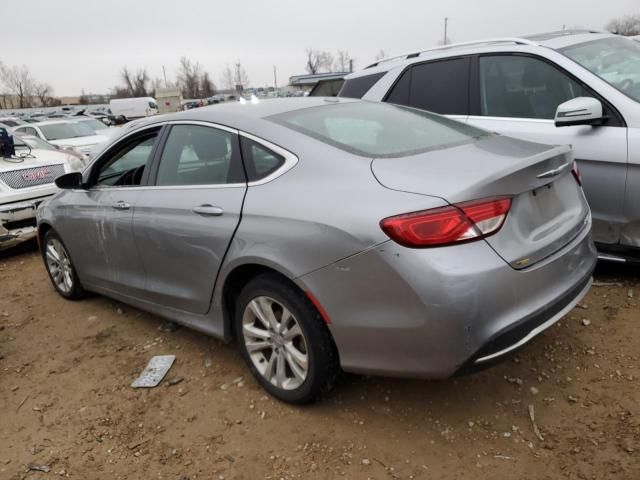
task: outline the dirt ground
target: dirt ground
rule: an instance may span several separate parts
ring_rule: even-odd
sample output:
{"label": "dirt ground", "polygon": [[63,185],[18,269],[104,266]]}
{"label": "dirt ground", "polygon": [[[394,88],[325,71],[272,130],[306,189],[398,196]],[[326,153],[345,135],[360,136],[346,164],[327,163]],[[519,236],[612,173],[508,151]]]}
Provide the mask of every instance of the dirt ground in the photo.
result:
{"label": "dirt ground", "polygon": [[[63,477],[86,479],[373,479],[640,479],[640,268],[607,266],[597,270],[595,280],[614,284],[594,287],[582,305],[519,352],[518,356],[482,373],[440,382],[398,380],[344,375],[334,392],[309,407],[291,407],[268,398],[249,375],[233,345],[227,345],[184,328],[169,333],[158,330],[161,319],[99,296],[78,302],[63,301],[53,290],[38,254],[32,249],[0,260],[0,479],[42,479]],[[168,387],[165,383],[153,389],[132,389],[129,385],[154,354],[176,354],[177,360],[165,380],[184,380]],[[533,405],[539,436],[535,434],[528,407]]]}

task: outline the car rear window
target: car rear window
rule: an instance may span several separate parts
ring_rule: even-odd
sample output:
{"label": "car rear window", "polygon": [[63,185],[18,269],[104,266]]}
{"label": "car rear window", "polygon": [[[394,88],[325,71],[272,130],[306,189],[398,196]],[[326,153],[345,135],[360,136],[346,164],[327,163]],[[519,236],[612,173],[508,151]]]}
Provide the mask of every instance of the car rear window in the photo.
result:
{"label": "car rear window", "polygon": [[406,107],[376,102],[359,101],[339,103],[293,111],[269,117],[275,122],[338,148],[358,155],[377,158],[384,157],[399,157],[471,142],[480,137],[491,134],[483,130],[431,113]]}
{"label": "car rear window", "polygon": [[379,79],[387,73],[385,72],[377,73],[346,80],[338,95],[339,97],[354,98],[361,99]]}

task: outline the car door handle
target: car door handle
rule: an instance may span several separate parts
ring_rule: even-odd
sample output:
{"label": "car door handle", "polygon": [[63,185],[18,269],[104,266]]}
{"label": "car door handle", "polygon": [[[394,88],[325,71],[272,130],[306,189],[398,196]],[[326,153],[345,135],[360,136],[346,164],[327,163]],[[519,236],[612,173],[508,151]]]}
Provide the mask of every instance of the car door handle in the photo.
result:
{"label": "car door handle", "polygon": [[130,209],[131,205],[128,203],[123,201],[119,201],[113,204],[112,203],[112,208],[120,210],[126,210]]}
{"label": "car door handle", "polygon": [[207,216],[221,216],[224,212],[222,208],[214,206],[207,204],[201,205],[193,208],[192,211],[198,215]]}

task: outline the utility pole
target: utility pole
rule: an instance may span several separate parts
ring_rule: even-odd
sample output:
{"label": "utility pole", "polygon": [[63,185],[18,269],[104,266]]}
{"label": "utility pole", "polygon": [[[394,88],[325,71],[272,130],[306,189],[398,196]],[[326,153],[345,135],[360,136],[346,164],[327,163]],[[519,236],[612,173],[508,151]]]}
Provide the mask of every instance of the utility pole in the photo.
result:
{"label": "utility pole", "polygon": [[448,21],[448,17],[444,17],[444,32],[443,45],[447,45],[447,37]]}
{"label": "utility pole", "polygon": [[168,86],[165,67],[166,66],[162,65],[163,74],[164,78],[165,88],[168,88]]}
{"label": "utility pole", "polygon": [[350,73],[353,72],[353,59],[349,59],[349,71]]}
{"label": "utility pole", "polygon": [[274,87],[277,91],[277,78],[276,67],[274,64],[273,68],[274,80]]}

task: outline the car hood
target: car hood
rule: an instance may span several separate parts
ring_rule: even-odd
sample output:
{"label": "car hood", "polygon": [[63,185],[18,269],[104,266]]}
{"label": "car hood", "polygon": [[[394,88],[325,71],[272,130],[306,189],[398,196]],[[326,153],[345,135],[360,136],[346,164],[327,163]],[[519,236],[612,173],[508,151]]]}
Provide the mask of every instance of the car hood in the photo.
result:
{"label": "car hood", "polygon": [[[64,153],[51,150],[32,149],[29,157],[23,158],[19,161],[15,159],[8,161],[0,157],[0,172],[15,171],[30,168],[63,164],[68,165],[68,155]],[[20,149],[17,153],[19,154],[24,151]]]}

